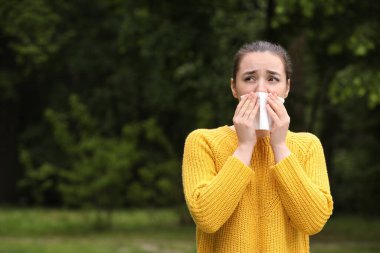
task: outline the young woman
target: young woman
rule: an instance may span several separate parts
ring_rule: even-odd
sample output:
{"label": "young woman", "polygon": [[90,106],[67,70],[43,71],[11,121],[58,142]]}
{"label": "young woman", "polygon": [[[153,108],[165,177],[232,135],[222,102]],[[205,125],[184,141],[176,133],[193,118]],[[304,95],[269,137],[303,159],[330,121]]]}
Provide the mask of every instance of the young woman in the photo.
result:
{"label": "young woman", "polygon": [[[281,46],[263,41],[257,41],[241,47],[235,55],[231,88],[233,96],[239,100],[233,119],[233,126],[223,126],[213,129],[198,129],[189,134],[185,144],[183,162],[183,183],[186,203],[196,225],[197,253],[242,252],[256,253],[263,252],[267,253],[282,252],[301,253],[309,252],[309,236],[319,232],[332,214],[333,204],[323,150],[319,139],[311,133],[295,133],[288,130],[290,118],[281,98],[287,98],[290,88],[291,66],[288,54]],[[259,110],[265,110],[271,119],[270,130],[259,130],[254,122]],[[267,95],[266,102],[260,107],[258,93]]]}

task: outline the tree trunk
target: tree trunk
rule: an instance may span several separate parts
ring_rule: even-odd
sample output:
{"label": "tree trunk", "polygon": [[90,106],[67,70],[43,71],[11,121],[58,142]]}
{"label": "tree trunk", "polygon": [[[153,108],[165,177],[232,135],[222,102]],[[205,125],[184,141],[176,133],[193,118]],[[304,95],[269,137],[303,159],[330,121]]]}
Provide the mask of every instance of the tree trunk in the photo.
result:
{"label": "tree trunk", "polygon": [[271,24],[273,16],[274,16],[275,2],[274,0],[269,0],[267,1],[266,12],[266,37],[268,41],[273,41],[274,37],[273,28],[272,30]]}
{"label": "tree trunk", "polygon": [[0,101],[0,121],[1,119],[0,128],[0,164],[2,173],[0,179],[0,204],[4,204],[15,203],[17,194],[17,182],[20,176],[20,168],[18,163],[17,154],[17,106],[15,102],[9,101]]}

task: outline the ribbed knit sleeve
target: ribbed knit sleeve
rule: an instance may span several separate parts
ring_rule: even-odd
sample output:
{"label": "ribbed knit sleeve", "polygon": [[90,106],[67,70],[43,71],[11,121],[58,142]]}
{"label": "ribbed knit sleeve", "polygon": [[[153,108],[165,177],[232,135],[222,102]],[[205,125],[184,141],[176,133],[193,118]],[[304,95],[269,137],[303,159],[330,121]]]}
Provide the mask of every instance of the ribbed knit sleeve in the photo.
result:
{"label": "ribbed knit sleeve", "polygon": [[306,153],[305,154],[305,160],[301,163],[296,155],[292,154],[274,166],[273,173],[277,183],[277,189],[282,203],[287,213],[290,218],[291,224],[299,230],[310,235],[317,233],[322,229],[332,213],[333,205],[333,201],[330,192],[329,182],[323,150],[320,142],[316,136],[310,134],[308,137],[311,141]]}
{"label": "ribbed knit sleeve", "polygon": [[185,144],[183,160],[182,175],[185,197],[190,212],[194,221],[199,229],[207,233],[215,233],[227,221],[237,206],[247,185],[250,181],[253,175],[253,170],[233,156],[229,156],[221,169],[217,171],[215,166],[214,155],[205,134],[202,130],[195,130],[187,138]]}

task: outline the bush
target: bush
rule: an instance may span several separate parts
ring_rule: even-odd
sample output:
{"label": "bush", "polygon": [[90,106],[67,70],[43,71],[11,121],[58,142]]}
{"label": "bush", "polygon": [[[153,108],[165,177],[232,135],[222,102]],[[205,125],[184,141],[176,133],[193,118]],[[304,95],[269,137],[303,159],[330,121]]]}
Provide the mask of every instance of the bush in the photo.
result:
{"label": "bush", "polygon": [[[19,184],[30,193],[30,196],[35,203],[48,205],[49,197],[52,193],[60,199],[62,204],[69,207],[95,208],[101,211],[111,212],[114,208],[122,206],[160,206],[178,203],[182,194],[180,188],[180,164],[176,158],[168,140],[152,118],[145,121],[124,126],[119,137],[109,137],[104,133],[100,133],[99,123],[90,114],[77,95],[71,95],[69,99],[69,108],[68,113],[59,112],[49,109],[45,112],[46,119],[50,126],[55,149],[60,152],[61,157],[52,159],[34,156],[33,149],[22,148],[21,162],[26,169],[26,174]],[[146,147],[140,144],[145,143]]]}

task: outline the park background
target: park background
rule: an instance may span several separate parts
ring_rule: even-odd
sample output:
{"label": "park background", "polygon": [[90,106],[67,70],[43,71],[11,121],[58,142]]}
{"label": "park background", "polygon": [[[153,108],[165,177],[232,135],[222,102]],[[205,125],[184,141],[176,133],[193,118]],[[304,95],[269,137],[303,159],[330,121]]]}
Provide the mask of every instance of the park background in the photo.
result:
{"label": "park background", "polygon": [[380,36],[380,1],[358,0],[195,0],[172,1],[90,0],[69,1],[28,0],[12,1],[0,0],[0,205],[0,252],[130,252],[134,253],[157,252],[195,252],[195,230],[184,201],[181,178],[181,166],[184,142],[187,135],[196,128],[212,128],[231,123],[236,103],[229,88],[233,55],[242,44],[258,39],[276,42],[287,48],[293,61],[294,73],[286,106],[291,117],[291,130],[312,132],[320,138],[324,148],[334,203],[334,214],[320,234],[311,237],[311,252],[380,252]]}

